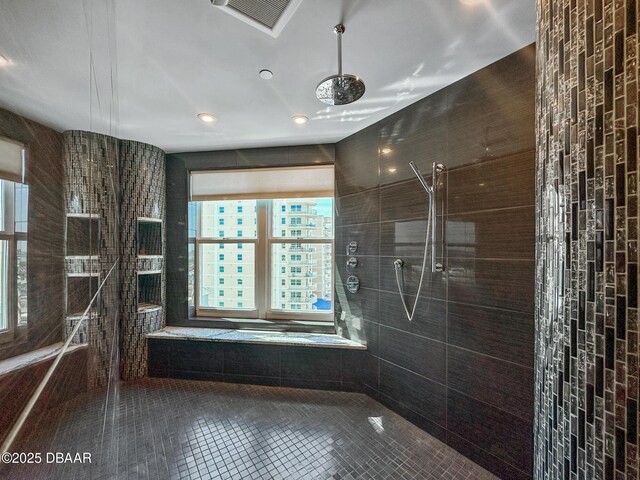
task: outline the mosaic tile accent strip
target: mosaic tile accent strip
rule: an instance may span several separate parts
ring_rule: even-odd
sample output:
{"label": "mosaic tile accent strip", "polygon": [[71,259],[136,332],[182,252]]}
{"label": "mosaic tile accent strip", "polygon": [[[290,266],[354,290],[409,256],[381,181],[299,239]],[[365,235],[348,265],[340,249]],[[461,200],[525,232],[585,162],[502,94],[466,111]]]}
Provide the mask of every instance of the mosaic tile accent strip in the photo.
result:
{"label": "mosaic tile accent strip", "polygon": [[[131,141],[121,141],[120,171],[121,199],[120,209],[121,213],[120,233],[121,255],[120,273],[121,291],[120,303],[121,321],[121,377],[127,381],[147,375],[147,349],[145,335],[163,327],[165,323],[164,313],[165,299],[165,268],[163,258],[166,250],[164,229],[165,219],[165,153],[152,145]],[[160,257],[150,258],[138,258],[151,252],[158,253]]]}
{"label": "mosaic tile accent strip", "polygon": [[[80,397],[48,411],[26,441],[23,451],[92,452],[91,464],[48,464],[11,466],[6,472],[8,478],[38,480],[57,478],[69,480],[118,478],[255,480],[262,479],[366,479],[493,480],[497,478],[454,450],[363,394],[254,386],[222,383],[160,379],[145,379],[121,385],[117,402],[105,410],[105,396]],[[103,433],[105,413],[110,420]]]}
{"label": "mosaic tile accent strip", "polygon": [[[71,297],[79,293],[86,298],[87,306],[91,298],[91,286],[79,292],[69,288],[69,277],[92,273],[99,273],[99,280],[105,277],[119,256],[119,206],[118,202],[119,186],[118,160],[119,152],[118,140],[112,137],[83,131],[66,131],[64,135],[65,144],[64,159],[65,170],[64,183],[64,195],[66,218],[65,238],[67,246],[89,244],[97,239],[98,258],[94,261],[69,258],[65,259],[65,274],[67,278],[65,289],[66,305],[65,336],[70,333],[77,319],[77,312],[71,306]],[[108,381],[111,354],[117,326],[118,310],[118,276],[116,271],[105,284],[95,306],[95,312],[82,328],[74,343],[89,342],[89,387],[105,387]],[[98,233],[90,238],[75,238],[89,229],[69,228],[71,219],[75,221],[97,221]]]}
{"label": "mosaic tile accent strip", "polygon": [[202,341],[243,343],[282,345],[294,345],[314,347],[327,347],[357,349],[365,350],[366,346],[334,334],[324,334],[256,331],[225,329],[178,327],[167,326],[161,330],[147,335],[148,338],[165,339],[178,339]]}
{"label": "mosaic tile accent strip", "polygon": [[639,473],[638,403],[639,399],[638,326],[638,82],[638,25],[640,1],[635,0],[537,1],[538,24],[537,67],[537,252],[535,455],[534,475],[538,479],[595,479],[638,480]]}

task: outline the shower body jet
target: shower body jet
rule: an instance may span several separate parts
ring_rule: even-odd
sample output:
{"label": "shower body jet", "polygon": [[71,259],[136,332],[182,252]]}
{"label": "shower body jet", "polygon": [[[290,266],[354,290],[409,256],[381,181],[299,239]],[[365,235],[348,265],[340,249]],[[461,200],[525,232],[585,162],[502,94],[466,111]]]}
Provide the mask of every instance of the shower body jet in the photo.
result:
{"label": "shower body jet", "polygon": [[436,262],[435,237],[436,233],[435,224],[437,218],[435,193],[437,188],[438,181],[438,177],[445,169],[444,165],[434,162],[432,165],[432,186],[428,185],[422,174],[418,169],[413,161],[408,163],[412,170],[427,194],[429,206],[421,272],[420,278],[412,310],[410,312],[404,296],[404,290],[401,284],[399,274],[404,265],[403,260],[399,258],[394,261],[394,268],[398,290],[401,298],[406,315],[409,321],[413,320],[422,287],[424,276],[426,270],[427,258],[430,243],[431,249],[431,273],[442,272],[443,266]]}

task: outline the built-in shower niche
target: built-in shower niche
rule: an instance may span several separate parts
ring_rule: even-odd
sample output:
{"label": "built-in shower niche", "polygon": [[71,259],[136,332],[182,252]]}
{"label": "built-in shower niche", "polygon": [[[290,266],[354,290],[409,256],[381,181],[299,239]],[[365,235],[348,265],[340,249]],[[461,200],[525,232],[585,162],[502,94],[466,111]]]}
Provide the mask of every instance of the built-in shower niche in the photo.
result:
{"label": "built-in shower niche", "polygon": [[99,245],[100,223],[99,218],[88,214],[84,215],[79,214],[77,215],[67,215],[66,242],[66,253],[67,257],[82,257],[97,256],[99,252]]}
{"label": "built-in shower niche", "polygon": [[[80,317],[84,312],[98,290],[99,284],[99,275],[80,274],[82,275],[71,275],[67,276],[66,290],[67,294],[66,301],[66,305],[67,317]],[[96,298],[91,310],[95,310],[97,302]]]}
{"label": "built-in shower niche", "polygon": [[145,219],[139,218],[137,221],[137,234],[138,256],[162,256],[162,223],[160,220],[152,219]]}
{"label": "built-in shower niche", "polygon": [[138,312],[142,312],[151,310],[161,308],[162,304],[162,276],[161,272],[151,272],[147,273],[138,273]]}

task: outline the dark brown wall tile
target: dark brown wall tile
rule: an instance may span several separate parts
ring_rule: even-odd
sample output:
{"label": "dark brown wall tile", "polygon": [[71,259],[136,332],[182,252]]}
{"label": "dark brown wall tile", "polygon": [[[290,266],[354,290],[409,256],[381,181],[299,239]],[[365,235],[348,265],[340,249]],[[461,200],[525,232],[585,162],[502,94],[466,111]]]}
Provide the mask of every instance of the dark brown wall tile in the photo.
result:
{"label": "dark brown wall tile", "polygon": [[336,225],[341,226],[366,223],[378,222],[380,217],[379,206],[379,191],[375,189],[356,194],[336,198]]}
{"label": "dark brown wall tile", "polygon": [[490,155],[495,157],[535,148],[535,77],[532,73],[535,68],[535,47],[531,45],[459,81],[447,88],[450,108],[446,126],[450,139],[448,161],[450,167],[466,165]]}
{"label": "dark brown wall tile", "polygon": [[358,261],[357,266],[350,271],[346,270],[346,262],[352,256],[341,255],[337,255],[336,258],[335,284],[341,282],[345,285],[349,276],[353,275],[358,276],[361,288],[378,289],[379,285],[378,280],[380,256],[355,256]]}
{"label": "dark brown wall tile", "polygon": [[345,226],[337,226],[335,230],[335,251],[336,255],[347,255],[347,246],[352,241],[357,242],[358,248],[353,256],[359,257],[363,255],[379,255],[379,233],[380,225],[376,223]]}
{"label": "dark brown wall tile", "polygon": [[271,148],[260,148],[236,150],[236,155],[237,161],[236,166],[242,168],[268,167],[289,165],[289,147],[273,147]]}
{"label": "dark brown wall tile", "polygon": [[532,421],[533,415],[533,369],[458,348],[449,346],[447,357],[447,387],[453,389],[528,421]]}
{"label": "dark brown wall tile", "polygon": [[451,215],[447,216],[446,229],[447,257],[502,258],[525,259],[533,260],[535,251],[535,213],[534,206],[494,211],[488,211]]}
{"label": "dark brown wall tile", "polygon": [[455,259],[448,259],[447,270],[449,288],[448,297],[450,301],[513,310],[528,313],[533,313],[533,289],[534,262],[525,260],[496,260],[474,259]]}
{"label": "dark brown wall tile", "polygon": [[448,193],[447,205],[449,214],[525,206],[530,206],[534,204],[534,188],[535,150],[527,151],[501,158],[486,160],[470,166],[449,170],[447,187]]}
{"label": "dark brown wall tile", "polygon": [[[381,185],[395,183],[415,177],[408,164],[412,160],[424,175],[430,175],[433,162],[448,164],[448,154],[449,132],[446,124],[449,111],[448,98],[448,89],[444,89],[434,93],[411,107],[390,116],[381,122],[379,139],[380,161],[380,179]],[[390,149],[386,154],[383,149]]]}
{"label": "dark brown wall tile", "polygon": [[305,145],[288,147],[288,163],[292,165],[306,165],[329,164],[333,164],[335,161],[335,144],[322,144],[318,145]]}
{"label": "dark brown wall tile", "polygon": [[[411,179],[403,182],[385,186],[380,188],[380,220],[384,222],[387,221],[427,217],[430,209],[430,203],[428,195],[418,180]],[[438,215],[443,214],[444,203],[444,199],[446,192],[444,188],[439,188],[436,193],[437,211]],[[427,184],[431,187],[431,181],[428,177]]]}
{"label": "dark brown wall tile", "polygon": [[[393,256],[402,258],[407,257],[422,257],[425,247],[427,218],[408,219],[380,222],[380,255],[385,256]],[[438,216],[434,222],[436,255],[444,255],[444,237],[446,228],[444,216]],[[429,248],[431,248],[432,235],[430,230],[429,235]]]}
{"label": "dark brown wall tile", "polygon": [[528,472],[524,472],[516,467],[505,462],[478,446],[455,434],[448,432],[447,439],[447,444],[461,453],[466,457],[493,473],[501,479],[518,480],[531,480],[531,474]]}
{"label": "dark brown wall tile", "polygon": [[446,425],[446,390],[444,385],[429,380],[381,359],[379,376],[380,380],[379,392],[391,398],[428,419],[441,425]]}
{"label": "dark brown wall tile", "polygon": [[[422,269],[423,257],[402,257],[404,264],[402,270],[399,274],[400,284],[403,288],[404,293],[408,295],[415,295],[419,282]],[[431,298],[446,299],[447,274],[440,272],[432,273],[430,267],[429,258],[427,258],[426,269],[423,281],[423,289],[421,295]],[[394,262],[399,257],[380,257],[380,289],[388,292],[397,293],[398,291]],[[437,258],[437,262],[443,262],[443,258]]]}
{"label": "dark brown wall tile", "polygon": [[447,316],[448,340],[450,344],[529,367],[533,367],[534,337],[534,323],[532,314],[492,308],[449,302]]}
{"label": "dark brown wall tile", "polygon": [[[418,302],[415,314],[412,321],[408,320],[404,311],[399,293],[380,291],[380,324],[436,340],[442,341],[446,341],[446,302],[442,300],[438,300],[425,297],[421,297]],[[415,300],[415,296],[405,296],[410,313]]]}
{"label": "dark brown wall tile", "polygon": [[336,164],[336,196],[342,196],[361,192],[376,188],[379,184],[378,153],[378,131],[373,128],[367,128],[341,141],[336,144],[336,156],[346,160]]}
{"label": "dark brown wall tile", "polygon": [[367,345],[370,339],[369,332],[365,328],[365,324],[373,323],[377,324],[379,320],[379,308],[378,301],[379,291],[366,288],[360,289],[357,294],[353,294],[347,291],[344,286],[337,286],[335,300],[335,318],[337,331],[342,336]]}
{"label": "dark brown wall tile", "polygon": [[526,421],[449,388],[447,394],[447,427],[451,432],[482,448],[499,459],[528,473],[532,471],[532,425],[530,421]]}
{"label": "dark brown wall tile", "polygon": [[381,358],[437,382],[444,384],[446,371],[445,344],[399,330],[380,325],[380,354]]}

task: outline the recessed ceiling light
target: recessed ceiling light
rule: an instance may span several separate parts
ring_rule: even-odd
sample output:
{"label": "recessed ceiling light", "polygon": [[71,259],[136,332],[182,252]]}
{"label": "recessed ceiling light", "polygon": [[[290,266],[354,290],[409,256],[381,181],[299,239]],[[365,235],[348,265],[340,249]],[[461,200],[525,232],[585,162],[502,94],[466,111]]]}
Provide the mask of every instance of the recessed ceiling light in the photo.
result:
{"label": "recessed ceiling light", "polygon": [[396,168],[392,167],[388,169],[388,172],[390,173],[394,173],[398,170]]}
{"label": "recessed ceiling light", "polygon": [[299,115],[295,115],[292,117],[292,121],[297,125],[303,125],[307,123],[308,123],[309,119],[308,117],[304,115],[298,114]]}
{"label": "recessed ceiling light", "polygon": [[0,55],[0,67],[2,67],[7,65],[10,63],[9,60],[9,59],[2,55]]}
{"label": "recessed ceiling light", "polygon": [[385,155],[386,155],[392,152],[392,148],[389,147],[385,147],[380,150],[380,152]]}
{"label": "recessed ceiling light", "polygon": [[259,75],[262,79],[266,80],[270,80],[273,76],[273,74],[270,70],[266,69],[262,69],[264,70],[260,70]]}
{"label": "recessed ceiling light", "polygon": [[197,116],[200,120],[206,123],[211,123],[215,122],[216,118],[211,114],[206,112],[202,112],[197,115]]}

